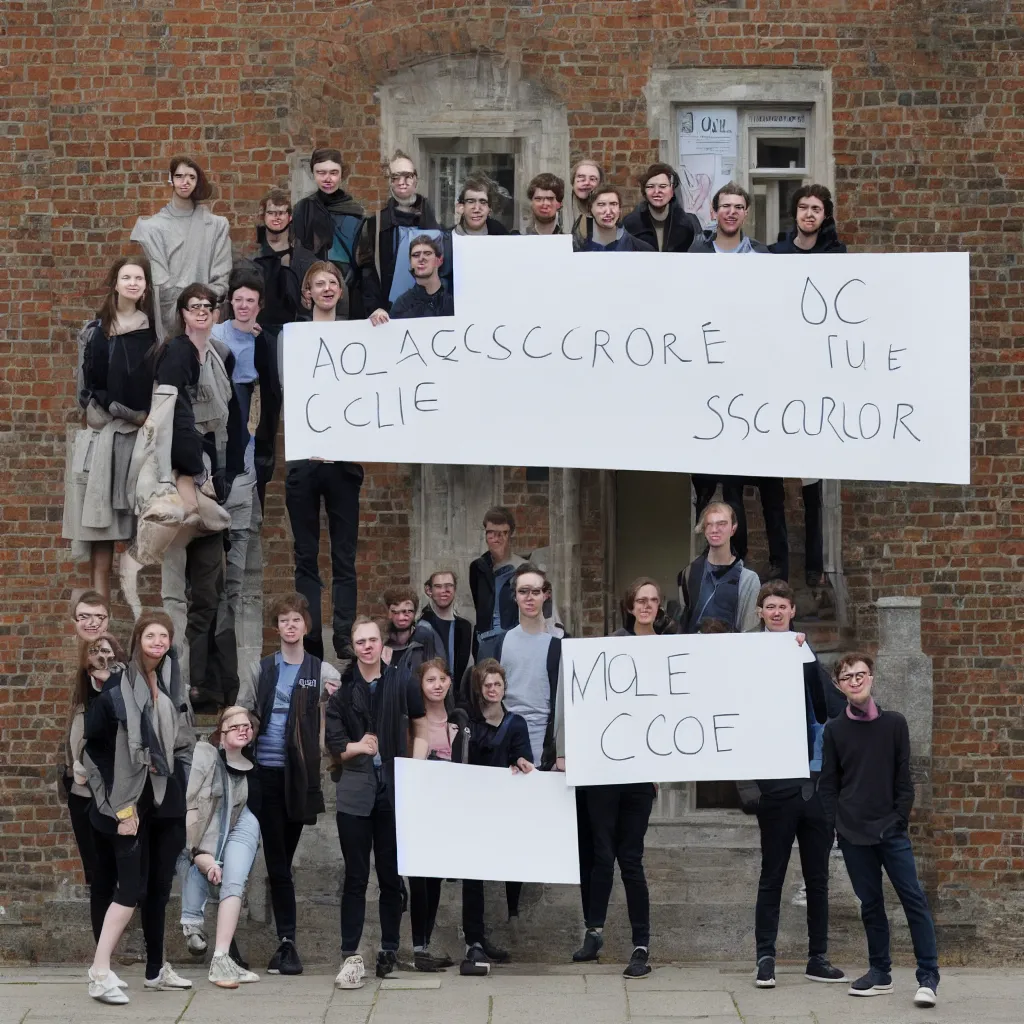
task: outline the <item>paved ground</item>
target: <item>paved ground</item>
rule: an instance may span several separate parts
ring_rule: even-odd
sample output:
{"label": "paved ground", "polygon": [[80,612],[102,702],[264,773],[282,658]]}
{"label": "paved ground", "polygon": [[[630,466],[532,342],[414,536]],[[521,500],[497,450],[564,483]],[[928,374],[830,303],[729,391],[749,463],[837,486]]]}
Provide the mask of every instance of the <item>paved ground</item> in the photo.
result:
{"label": "paved ground", "polygon": [[911,1003],[916,986],[911,970],[894,971],[895,993],[863,1000],[849,997],[843,985],[828,986],[805,981],[796,968],[781,969],[776,990],[756,991],[746,965],[661,967],[645,980],[625,982],[614,967],[507,967],[494,970],[489,978],[462,978],[453,970],[435,976],[411,974],[353,991],[334,991],[332,974],[310,972],[298,978],[263,977],[261,982],[232,991],[219,991],[206,980],[205,971],[187,966],[180,971],[196,983],[191,993],[153,993],[144,991],[139,967],[118,970],[129,983],[130,1005],[107,1007],[88,999],[84,969],[57,967],[0,969],[0,1024],[88,1024],[121,1020],[159,1024],[256,1024],[266,1021],[300,1024],[608,1024],[685,1024],[697,1020],[710,1024],[899,1024],[921,1020],[962,1024],[1021,1022],[1024,970],[948,970],[944,974],[936,1010],[915,1009]]}

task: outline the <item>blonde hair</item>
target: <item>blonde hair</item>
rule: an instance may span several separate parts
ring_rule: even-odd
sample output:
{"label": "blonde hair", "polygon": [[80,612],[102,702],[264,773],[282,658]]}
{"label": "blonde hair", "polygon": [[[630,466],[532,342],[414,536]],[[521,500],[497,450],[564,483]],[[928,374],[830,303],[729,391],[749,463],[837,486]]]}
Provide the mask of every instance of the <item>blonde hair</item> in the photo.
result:
{"label": "blonde hair", "polygon": [[728,513],[732,525],[737,525],[737,520],[736,511],[728,502],[720,501],[713,501],[704,508],[699,518],[695,528],[695,533],[699,534],[703,533],[707,517],[712,511],[720,511]]}
{"label": "blonde hair", "polygon": [[214,732],[210,739],[211,744],[219,747],[225,722],[234,717],[243,716],[249,721],[249,711],[245,708],[239,705],[233,705],[224,708],[219,712]]}

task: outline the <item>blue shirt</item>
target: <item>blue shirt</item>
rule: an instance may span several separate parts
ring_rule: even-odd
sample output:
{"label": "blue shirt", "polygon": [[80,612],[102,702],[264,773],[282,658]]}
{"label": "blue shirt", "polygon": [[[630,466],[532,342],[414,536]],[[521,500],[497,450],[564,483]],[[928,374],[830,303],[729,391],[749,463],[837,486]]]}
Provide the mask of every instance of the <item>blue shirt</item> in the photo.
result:
{"label": "blue shirt", "polygon": [[250,383],[258,379],[254,361],[255,339],[252,334],[237,329],[231,320],[214,325],[211,331],[211,336],[227,345],[235,359],[232,379],[234,383]]}
{"label": "blue shirt", "polygon": [[501,592],[508,584],[515,570],[515,566],[511,564],[506,564],[494,570],[495,584],[495,594],[492,618],[492,630],[502,631],[500,602]]}
{"label": "blue shirt", "polygon": [[272,711],[269,722],[263,723],[263,729],[257,743],[256,758],[258,764],[265,767],[283,768],[285,764],[286,746],[285,732],[292,694],[301,665],[285,663],[280,652],[275,655],[275,663],[278,669],[278,674]]}

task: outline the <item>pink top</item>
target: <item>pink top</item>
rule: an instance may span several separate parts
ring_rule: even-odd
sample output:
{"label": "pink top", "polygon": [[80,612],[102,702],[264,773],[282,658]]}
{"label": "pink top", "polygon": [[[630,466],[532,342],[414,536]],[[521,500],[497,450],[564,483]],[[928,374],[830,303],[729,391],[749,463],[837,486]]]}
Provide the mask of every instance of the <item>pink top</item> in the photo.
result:
{"label": "pink top", "polygon": [[433,722],[425,718],[425,723],[427,732],[428,756],[432,754],[439,759],[450,761],[452,757],[451,735],[448,721]]}

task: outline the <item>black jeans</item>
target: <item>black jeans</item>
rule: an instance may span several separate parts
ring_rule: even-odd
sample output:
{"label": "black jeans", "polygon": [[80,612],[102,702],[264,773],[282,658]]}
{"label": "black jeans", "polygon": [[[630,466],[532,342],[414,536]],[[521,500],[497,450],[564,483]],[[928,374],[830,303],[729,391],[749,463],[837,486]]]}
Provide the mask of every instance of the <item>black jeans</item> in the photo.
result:
{"label": "black jeans", "polygon": [[580,892],[584,921],[588,919],[590,898],[590,886],[594,855],[593,848],[593,842],[585,787],[576,787],[575,797],[577,814],[578,848],[580,867]]}
{"label": "black jeans", "polygon": [[281,768],[269,768],[260,766],[258,770],[259,803],[256,815],[259,823],[277,933],[279,938],[295,939],[297,919],[295,892],[291,869],[292,862],[303,828],[303,823],[289,820],[285,800],[285,770]]}
{"label": "black jeans", "polygon": [[176,872],[177,860],[186,843],[185,818],[160,818],[151,816],[141,830],[145,833],[143,853],[145,893],[140,904],[140,915],[146,950],[146,977],[152,979],[158,975],[164,962],[164,941],[166,910]]}
{"label": "black jeans", "polygon": [[92,798],[69,793],[68,798],[68,808],[70,820],[82,863],[86,885],[91,885],[96,861],[94,831],[90,821],[89,810],[92,803]]}
{"label": "black jeans", "polygon": [[409,877],[409,906],[413,948],[429,945],[435,923],[440,899],[442,880],[438,878],[427,878]]}
{"label": "black jeans", "polygon": [[798,843],[801,866],[806,887],[808,942],[808,956],[826,955],[828,940],[828,902],[829,856],[833,841],[833,830],[828,827],[824,811],[816,792],[806,802],[799,792],[788,798],[761,797],[757,810],[762,856],[755,914],[756,957],[775,956],[782,892],[794,840]]}
{"label": "black jeans", "polygon": [[344,877],[340,908],[342,952],[349,956],[358,950],[365,920],[366,892],[369,880],[371,849],[373,856],[379,890],[379,913],[382,949],[397,951],[399,947],[402,910],[402,884],[397,865],[397,841],[394,809],[385,786],[380,783],[373,811],[369,817],[361,817],[341,812],[336,813],[338,835],[344,862]]}
{"label": "black jeans", "polygon": [[[463,930],[466,944],[483,943],[486,934],[484,921],[485,909],[484,881],[466,878],[463,882],[462,901],[462,914]],[[506,881],[505,886],[507,907],[509,916],[517,916],[519,912],[519,904],[523,883],[516,881]]]}
{"label": "black jeans", "polygon": [[144,870],[145,866],[143,852],[146,837],[141,828],[136,836],[125,836],[93,829],[93,840],[96,858],[92,882],[90,888],[90,914],[94,933],[97,938],[109,905],[114,902],[126,907],[136,907],[144,897],[146,889]]}
{"label": "black jeans", "polygon": [[604,927],[613,883],[614,865],[617,860],[625,893],[634,946],[648,946],[650,939],[650,900],[643,865],[644,841],[654,801],[653,785],[643,783],[585,787],[585,792],[593,855],[589,884],[589,898],[585,913],[585,923],[588,928]]}
{"label": "black jeans", "polygon": [[819,577],[823,571],[823,531],[822,508],[823,503],[822,482],[820,481],[803,487],[802,492],[805,521],[805,570],[807,575],[813,574]]}
{"label": "black jeans", "polygon": [[357,583],[355,566],[359,519],[359,494],[363,476],[362,466],[353,463],[304,460],[289,465],[286,481],[286,504],[294,540],[296,590],[308,599],[313,625],[304,640],[305,649],[317,657],[323,658],[321,583],[318,564],[320,541],[320,505],[322,499],[327,511],[332,570],[333,635],[335,651],[339,656],[349,643],[351,626],[355,617],[357,598]]}
{"label": "black jeans", "polygon": [[210,663],[211,640],[224,581],[224,533],[198,537],[186,546],[187,564],[186,571],[189,589],[186,637],[189,644],[190,685],[214,698],[224,698],[219,678],[215,678]]}
{"label": "black jeans", "polygon": [[870,966],[888,974],[891,970],[889,925],[885,908],[882,880],[883,866],[902,904],[909,926],[918,967],[916,974],[919,984],[939,978],[936,935],[927,899],[918,880],[912,847],[907,832],[902,832],[869,846],[854,845],[840,837],[840,846],[854,891],[861,903],[861,915],[867,938]]}

